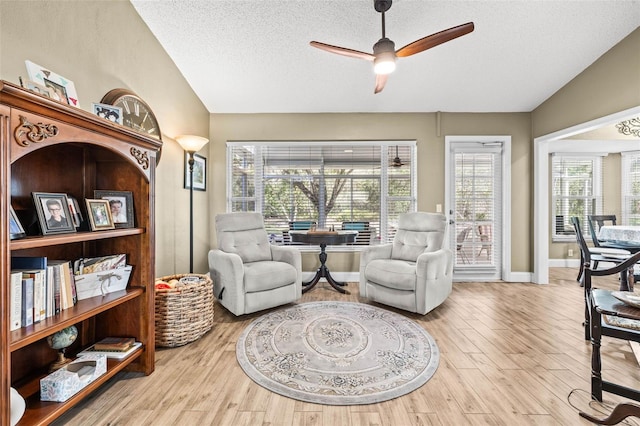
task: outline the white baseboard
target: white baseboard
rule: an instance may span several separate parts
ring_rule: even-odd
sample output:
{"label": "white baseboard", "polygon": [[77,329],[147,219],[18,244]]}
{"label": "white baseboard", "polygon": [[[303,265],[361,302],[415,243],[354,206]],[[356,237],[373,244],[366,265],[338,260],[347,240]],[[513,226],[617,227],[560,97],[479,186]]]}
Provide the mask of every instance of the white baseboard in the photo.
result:
{"label": "white baseboard", "polygon": [[549,259],[548,262],[548,266],[551,267],[573,267],[578,268],[580,264],[580,259]]}

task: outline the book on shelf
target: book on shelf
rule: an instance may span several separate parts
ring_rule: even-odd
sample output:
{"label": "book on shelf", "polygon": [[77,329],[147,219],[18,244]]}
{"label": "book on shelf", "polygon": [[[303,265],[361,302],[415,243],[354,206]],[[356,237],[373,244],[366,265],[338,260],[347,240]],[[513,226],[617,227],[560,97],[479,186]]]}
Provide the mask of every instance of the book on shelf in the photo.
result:
{"label": "book on shelf", "polygon": [[11,266],[12,272],[22,272],[24,278],[33,278],[33,308],[34,310],[32,316],[34,324],[46,318],[46,284],[47,262],[47,257],[41,256],[11,256]]}
{"label": "book on shelf", "polygon": [[22,272],[11,272],[10,303],[10,331],[13,331],[21,327],[22,296]]}
{"label": "book on shelf", "polygon": [[34,280],[31,278],[26,278],[22,277],[22,297],[21,320],[21,326],[24,327],[29,326],[33,324],[33,312]]}
{"label": "book on shelf", "polygon": [[107,358],[118,359],[122,359],[126,358],[136,351],[142,346],[142,342],[134,342],[127,350],[121,351],[99,351],[95,349],[93,345],[77,354],[79,356],[99,353],[107,356]]}
{"label": "book on shelf", "polygon": [[99,351],[126,351],[135,343],[135,339],[132,337],[108,337],[99,341],[94,344],[94,350]]}
{"label": "book on shelf", "polygon": [[37,269],[46,270],[47,266],[47,257],[37,256],[11,256],[11,269]]}
{"label": "book on shelf", "polygon": [[75,305],[74,297],[75,293],[75,282],[73,274],[72,274],[70,261],[64,260],[49,260],[50,265],[54,266],[54,297],[57,302],[58,300],[58,306],[56,309],[56,314],[57,312],[71,308]]}
{"label": "book on shelf", "polygon": [[44,299],[46,291],[45,287],[46,285],[46,270],[13,270],[16,272],[22,272],[22,278],[31,278],[33,281],[33,323],[37,323],[46,318],[45,301]]}
{"label": "book on shelf", "polygon": [[47,278],[46,287],[46,319],[56,314],[55,307],[55,297],[54,274],[54,265],[48,265],[47,268],[46,280]]}

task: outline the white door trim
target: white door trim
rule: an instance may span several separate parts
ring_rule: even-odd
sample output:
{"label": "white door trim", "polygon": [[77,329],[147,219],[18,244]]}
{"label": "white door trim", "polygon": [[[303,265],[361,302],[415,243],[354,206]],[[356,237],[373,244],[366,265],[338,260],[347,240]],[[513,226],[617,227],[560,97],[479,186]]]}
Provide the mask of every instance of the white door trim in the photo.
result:
{"label": "white door trim", "polygon": [[[452,206],[451,194],[449,193],[451,174],[452,172],[450,164],[451,160],[450,153],[451,144],[457,142],[478,142],[483,143],[500,142],[503,144],[502,165],[502,204],[501,208],[503,232],[502,233],[502,249],[501,274],[502,280],[508,282],[521,281],[512,275],[511,268],[511,177],[511,136],[503,135],[497,136],[445,136],[445,213],[448,213]],[[450,248],[455,252],[455,247]]]}
{"label": "white door trim", "polygon": [[534,223],[533,234],[534,238],[533,245],[534,262],[533,269],[533,283],[548,284],[549,280],[549,197],[549,164],[548,157],[550,150],[550,144],[561,139],[599,128],[603,126],[621,121],[640,114],[640,106],[629,109],[551,133],[534,139]]}

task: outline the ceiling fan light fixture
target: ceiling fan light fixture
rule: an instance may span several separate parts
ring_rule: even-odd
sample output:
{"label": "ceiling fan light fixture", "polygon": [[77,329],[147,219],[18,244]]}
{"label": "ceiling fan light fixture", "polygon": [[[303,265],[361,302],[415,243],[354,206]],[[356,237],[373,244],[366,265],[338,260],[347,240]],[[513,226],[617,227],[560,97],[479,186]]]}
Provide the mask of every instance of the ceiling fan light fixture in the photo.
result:
{"label": "ceiling fan light fixture", "polygon": [[373,46],[374,56],[374,73],[380,75],[384,75],[392,73],[396,67],[396,61],[395,46],[394,42],[387,38],[382,38]]}
{"label": "ceiling fan light fixture", "polygon": [[396,69],[395,56],[394,52],[384,52],[377,55],[374,60],[374,70],[375,74],[382,75],[390,74]]}

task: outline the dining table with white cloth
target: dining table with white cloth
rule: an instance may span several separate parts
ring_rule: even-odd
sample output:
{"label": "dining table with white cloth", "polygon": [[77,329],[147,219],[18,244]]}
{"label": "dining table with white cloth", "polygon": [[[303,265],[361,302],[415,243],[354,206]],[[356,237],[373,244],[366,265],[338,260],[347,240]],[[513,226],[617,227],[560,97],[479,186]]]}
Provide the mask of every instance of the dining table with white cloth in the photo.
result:
{"label": "dining table with white cloth", "polygon": [[640,226],[628,225],[606,225],[601,227],[598,233],[598,240],[603,241],[615,242],[640,246]]}
{"label": "dining table with white cloth", "polygon": [[[628,225],[603,225],[598,232],[598,239],[603,247],[618,249],[625,249],[632,253],[640,251],[640,226]],[[621,270],[620,291],[633,291],[634,281],[637,281],[637,270],[638,264],[635,268],[630,268],[628,274]],[[608,255],[604,254],[605,258]],[[622,254],[622,259],[625,257]]]}

